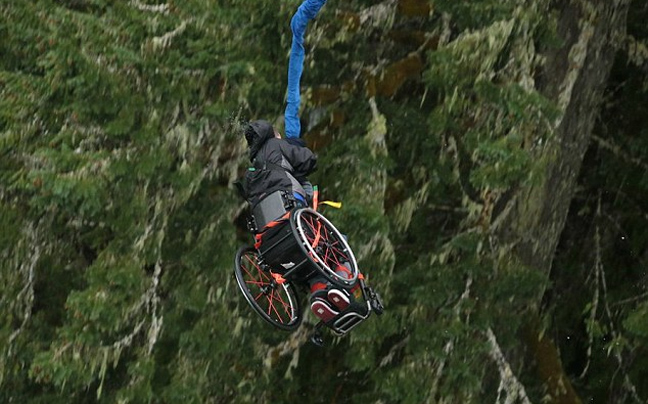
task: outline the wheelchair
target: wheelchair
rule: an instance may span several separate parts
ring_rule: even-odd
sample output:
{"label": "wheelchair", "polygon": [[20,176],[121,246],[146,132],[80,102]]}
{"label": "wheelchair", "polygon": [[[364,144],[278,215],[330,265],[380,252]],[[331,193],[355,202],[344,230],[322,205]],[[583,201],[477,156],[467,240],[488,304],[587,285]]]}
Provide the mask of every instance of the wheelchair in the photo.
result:
{"label": "wheelchair", "polygon": [[[312,207],[304,206],[282,191],[276,191],[259,202],[248,218],[248,229],[254,236],[254,246],[243,246],[236,252],[234,272],[237,284],[245,299],[261,318],[275,327],[287,331],[295,330],[301,323],[304,316],[301,300],[298,291],[308,292],[308,282],[316,277],[322,277],[351,297],[351,289],[356,297],[350,298],[351,304],[328,322],[321,320],[316,324],[310,340],[316,345],[323,346],[322,328],[327,326],[336,336],[342,336],[368,318],[372,312],[381,315],[384,309],[380,296],[367,284],[357,265],[356,259],[346,239],[330,221],[317,210],[317,188],[315,187]],[[342,275],[337,270],[341,265],[348,269]]]}

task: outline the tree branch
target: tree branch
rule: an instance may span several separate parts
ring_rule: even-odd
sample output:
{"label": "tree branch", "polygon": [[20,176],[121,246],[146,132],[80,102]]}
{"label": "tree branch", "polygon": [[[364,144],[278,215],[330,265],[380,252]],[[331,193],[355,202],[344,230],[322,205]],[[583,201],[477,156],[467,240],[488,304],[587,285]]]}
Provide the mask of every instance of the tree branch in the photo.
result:
{"label": "tree branch", "polygon": [[311,327],[305,323],[302,323],[295,332],[291,334],[289,338],[277,345],[269,349],[263,362],[267,369],[271,369],[277,362],[280,358],[288,354],[298,355],[299,348],[308,341],[311,331]]}
{"label": "tree branch", "polygon": [[190,21],[183,21],[180,25],[173,30],[166,33],[164,35],[152,38],[151,42],[153,50],[163,50],[170,46],[173,39],[184,32],[187,26]]}
{"label": "tree branch", "polygon": [[493,332],[490,327],[486,330],[486,335],[491,348],[489,354],[496,364],[497,365],[501,381],[498,391],[498,403],[501,390],[505,391],[507,396],[505,402],[506,404],[518,402],[518,401],[524,404],[532,404],[529,400],[524,387],[516,377],[511,369],[510,365],[504,356]]}
{"label": "tree branch", "polygon": [[8,345],[7,355],[12,356],[12,342],[22,333],[31,317],[34,299],[35,268],[40,258],[41,252],[41,247],[39,237],[39,230],[31,223],[24,229],[25,237],[20,242],[25,244],[29,252],[26,256],[21,258],[21,263],[19,267],[19,272],[24,279],[24,283],[23,287],[14,300],[11,305],[15,307],[19,302],[23,304],[23,317],[19,328],[13,331],[9,337],[7,345]]}
{"label": "tree branch", "polygon": [[169,10],[169,5],[167,4],[151,5],[142,3],[138,0],[131,0],[129,4],[134,7],[141,11],[147,11],[157,13],[168,14]]}
{"label": "tree branch", "polygon": [[609,151],[616,156],[624,161],[628,161],[648,171],[648,164],[641,159],[633,156],[621,149],[621,147],[615,144],[608,140],[602,138],[596,135],[592,134],[592,139],[596,141],[599,146]]}

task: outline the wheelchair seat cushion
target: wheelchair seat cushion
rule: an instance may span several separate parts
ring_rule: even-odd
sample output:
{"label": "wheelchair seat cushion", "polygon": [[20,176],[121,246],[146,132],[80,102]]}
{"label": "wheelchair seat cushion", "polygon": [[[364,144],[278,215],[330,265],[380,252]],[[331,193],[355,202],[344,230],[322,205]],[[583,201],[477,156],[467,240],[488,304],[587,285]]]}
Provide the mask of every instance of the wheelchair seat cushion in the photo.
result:
{"label": "wheelchair seat cushion", "polygon": [[252,208],[252,215],[258,229],[263,229],[268,226],[268,224],[280,218],[292,209],[293,209],[296,203],[293,196],[287,194],[287,192],[282,190],[278,190],[265,197]]}

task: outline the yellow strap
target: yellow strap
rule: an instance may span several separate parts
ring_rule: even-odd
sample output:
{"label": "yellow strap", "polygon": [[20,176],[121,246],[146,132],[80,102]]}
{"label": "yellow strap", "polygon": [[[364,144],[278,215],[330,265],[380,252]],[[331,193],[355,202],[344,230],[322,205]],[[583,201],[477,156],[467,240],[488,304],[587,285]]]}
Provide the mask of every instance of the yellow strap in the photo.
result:
{"label": "yellow strap", "polygon": [[339,209],[342,207],[342,202],[328,201],[321,201],[320,204],[325,204],[334,208]]}

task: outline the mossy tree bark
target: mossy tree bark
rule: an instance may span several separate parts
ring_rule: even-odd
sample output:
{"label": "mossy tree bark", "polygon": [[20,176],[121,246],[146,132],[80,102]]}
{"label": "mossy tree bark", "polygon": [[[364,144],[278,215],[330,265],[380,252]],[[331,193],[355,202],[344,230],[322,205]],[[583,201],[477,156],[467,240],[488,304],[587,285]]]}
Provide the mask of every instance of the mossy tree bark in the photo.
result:
{"label": "mossy tree bark", "polygon": [[[583,1],[555,2],[553,10],[559,17],[558,32],[563,43],[560,47],[545,51],[546,62],[539,73],[536,84],[538,89],[558,106],[560,114],[552,137],[543,145],[533,145],[538,149],[539,157],[547,161],[542,178],[536,185],[516,190],[497,202],[502,209],[492,217],[493,231],[500,245],[508,249],[525,265],[540,271],[548,277],[551,270],[561,271],[560,267],[552,269],[552,263],[575,191],[585,152],[590,144],[592,131],[603,97],[603,93],[615,56],[625,32],[629,1],[592,0]],[[525,332],[527,346],[535,362],[539,377],[543,380],[553,403],[581,403],[560,363],[560,355],[555,345],[540,326],[540,301],[543,296],[538,296],[537,316],[528,323]]]}

